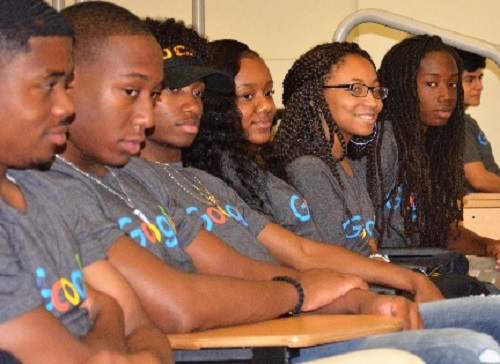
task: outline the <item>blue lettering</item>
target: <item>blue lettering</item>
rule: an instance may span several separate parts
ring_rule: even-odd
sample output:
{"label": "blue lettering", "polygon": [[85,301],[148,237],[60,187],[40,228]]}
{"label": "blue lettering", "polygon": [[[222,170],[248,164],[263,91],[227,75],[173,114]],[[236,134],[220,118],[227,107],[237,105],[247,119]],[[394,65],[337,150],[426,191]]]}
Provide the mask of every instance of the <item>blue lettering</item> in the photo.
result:
{"label": "blue lettering", "polygon": [[226,212],[237,221],[239,222],[246,227],[248,227],[248,224],[244,218],[239,211],[235,208],[228,204],[226,204],[225,209],[226,207]]}
{"label": "blue lettering", "polygon": [[[343,227],[346,232],[346,237],[347,239],[354,238],[360,236],[362,229],[361,216],[357,215],[356,215],[351,218],[351,219],[347,220],[343,223]],[[350,234],[348,230],[352,232]]]}
{"label": "blue lettering", "polygon": [[165,237],[166,239],[165,244],[168,248],[172,248],[178,245],[178,241],[175,230],[172,226],[170,222],[165,216],[161,215],[160,215],[156,217],[156,224]]}
{"label": "blue lettering", "polygon": [[[307,204],[305,200],[296,195],[292,195],[289,203],[292,210],[294,214],[301,222],[305,222],[309,220],[310,220],[310,213]],[[299,203],[298,207],[297,208],[297,203]]]}

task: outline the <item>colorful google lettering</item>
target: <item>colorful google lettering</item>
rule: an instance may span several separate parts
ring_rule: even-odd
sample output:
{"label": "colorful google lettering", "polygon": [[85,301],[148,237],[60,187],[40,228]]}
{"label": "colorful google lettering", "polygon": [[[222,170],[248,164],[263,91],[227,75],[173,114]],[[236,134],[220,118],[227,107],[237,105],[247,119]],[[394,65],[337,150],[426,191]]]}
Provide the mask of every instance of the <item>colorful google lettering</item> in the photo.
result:
{"label": "colorful google lettering", "polygon": [[[162,214],[155,217],[155,223],[147,223],[141,221],[139,227],[129,231],[129,236],[137,241],[142,247],[146,247],[148,244],[154,244],[163,243],[166,247],[171,248],[178,246],[177,232],[175,224],[169,215],[162,206],[158,206],[162,213]],[[119,228],[125,231],[131,229],[130,225],[137,221],[130,216],[125,216],[118,219]]]}
{"label": "colorful google lettering", "polygon": [[223,208],[219,206],[218,207],[208,206],[204,213],[197,207],[193,206],[186,208],[186,213],[189,215],[193,214],[199,217],[203,220],[206,231],[212,231],[214,227],[214,224],[221,225],[225,224],[227,220],[227,216],[231,218],[242,224],[243,226],[248,227],[248,223],[247,222],[239,211],[234,207],[226,203],[223,210]]}
{"label": "colorful google lettering", "polygon": [[80,255],[76,253],[75,258],[79,268],[72,271],[70,277],[61,277],[51,285],[47,280],[47,275],[46,271],[42,266],[35,269],[36,282],[44,301],[45,307],[48,311],[52,312],[56,311],[62,313],[68,312],[72,308],[81,304],[86,297],[86,290],[83,277]]}

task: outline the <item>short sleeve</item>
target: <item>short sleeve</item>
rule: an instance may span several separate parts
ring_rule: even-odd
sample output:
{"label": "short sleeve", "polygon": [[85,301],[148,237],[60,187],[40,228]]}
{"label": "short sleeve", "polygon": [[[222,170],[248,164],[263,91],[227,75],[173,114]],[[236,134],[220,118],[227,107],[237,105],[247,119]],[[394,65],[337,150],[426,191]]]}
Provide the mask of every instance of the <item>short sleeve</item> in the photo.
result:
{"label": "short sleeve", "polygon": [[36,286],[35,273],[24,267],[22,261],[11,244],[15,242],[4,228],[0,226],[0,321],[3,322],[13,319],[25,313],[33,310],[44,303]]}

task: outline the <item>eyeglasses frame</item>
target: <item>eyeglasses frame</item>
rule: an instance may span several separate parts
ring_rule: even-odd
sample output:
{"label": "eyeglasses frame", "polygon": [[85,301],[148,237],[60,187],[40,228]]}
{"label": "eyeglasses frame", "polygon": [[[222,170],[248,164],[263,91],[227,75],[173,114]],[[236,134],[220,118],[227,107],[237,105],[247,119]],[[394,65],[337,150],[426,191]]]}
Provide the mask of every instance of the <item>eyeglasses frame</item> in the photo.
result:
{"label": "eyeglasses frame", "polygon": [[[374,98],[382,100],[388,97],[389,89],[385,87],[379,86],[370,87],[365,84],[361,83],[352,83],[350,84],[328,85],[323,85],[322,89],[349,89],[351,93],[352,96],[357,97],[366,97],[368,96],[368,92],[371,91]],[[362,85],[365,90],[366,90],[366,94],[364,95],[354,95],[354,85]],[[379,97],[375,96],[374,91],[375,89],[379,89],[386,90],[386,95],[383,97]]]}

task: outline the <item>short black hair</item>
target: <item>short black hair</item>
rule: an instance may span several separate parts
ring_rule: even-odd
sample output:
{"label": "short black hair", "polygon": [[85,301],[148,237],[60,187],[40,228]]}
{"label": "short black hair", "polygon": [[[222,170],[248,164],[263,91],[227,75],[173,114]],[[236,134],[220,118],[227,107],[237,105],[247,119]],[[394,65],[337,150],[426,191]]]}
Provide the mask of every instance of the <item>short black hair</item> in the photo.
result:
{"label": "short black hair", "polygon": [[75,64],[88,63],[92,63],[99,52],[103,44],[110,36],[149,36],[154,37],[152,33],[144,22],[138,17],[126,9],[117,5],[103,1],[90,1],[73,5],[62,10],[61,13],[65,20],[73,27],[75,35],[75,43],[73,52]]}
{"label": "short black hair", "polygon": [[42,0],[0,0],[0,67],[7,63],[16,55],[30,50],[29,41],[30,37],[47,37],[52,36],[73,37],[73,31],[56,10]]}
{"label": "short black hair", "polygon": [[462,61],[464,71],[473,72],[479,69],[484,69],[486,66],[486,57],[481,56],[475,53],[459,49],[456,49],[456,51],[460,57]]}

